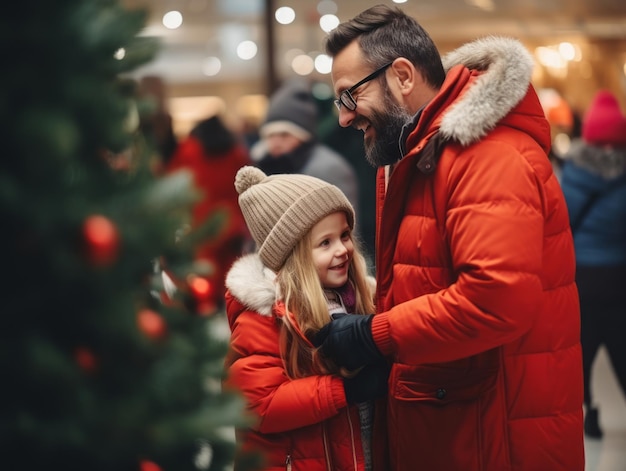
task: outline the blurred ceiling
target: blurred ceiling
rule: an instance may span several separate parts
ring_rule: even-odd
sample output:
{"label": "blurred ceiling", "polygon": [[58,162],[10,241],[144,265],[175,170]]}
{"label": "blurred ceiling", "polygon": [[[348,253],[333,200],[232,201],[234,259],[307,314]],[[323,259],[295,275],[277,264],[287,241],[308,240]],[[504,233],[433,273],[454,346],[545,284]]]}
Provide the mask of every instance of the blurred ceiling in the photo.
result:
{"label": "blurred ceiling", "polygon": [[[626,54],[626,0],[409,0],[402,4],[395,4],[391,1],[349,0],[324,1],[288,0],[121,0],[129,8],[146,8],[150,13],[145,35],[161,37],[162,42],[160,53],[154,61],[140,69],[137,74],[158,74],[170,83],[226,81],[267,76],[268,64],[273,63],[278,75],[290,74],[289,63],[285,58],[295,49],[311,55],[321,51],[325,34],[319,26],[319,8],[330,8],[336,3],[336,14],[342,22],[370,6],[381,3],[398,6],[419,21],[431,35],[442,51],[477,37],[495,34],[517,37],[532,47],[551,41],[584,39],[594,41],[618,41],[621,45],[619,50]],[[245,62],[236,55],[236,46],[245,39],[255,41],[259,48],[257,56]],[[296,18],[291,25],[282,25],[273,20],[273,14],[265,13],[286,5],[295,10]],[[183,25],[174,31],[162,26],[162,16],[169,10],[178,10],[183,16]],[[220,73],[211,77],[205,75],[202,68],[206,58],[211,56],[219,58],[221,65]],[[274,42],[273,55],[267,52],[268,41]],[[273,31],[268,35],[268,24],[274,25]]]}

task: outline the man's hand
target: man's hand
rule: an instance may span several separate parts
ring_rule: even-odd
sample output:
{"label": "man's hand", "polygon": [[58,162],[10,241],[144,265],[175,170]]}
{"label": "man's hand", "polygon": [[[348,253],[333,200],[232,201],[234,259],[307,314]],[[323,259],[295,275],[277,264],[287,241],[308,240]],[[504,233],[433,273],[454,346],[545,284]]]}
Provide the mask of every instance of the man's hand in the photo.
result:
{"label": "man's hand", "polygon": [[332,359],[338,366],[353,370],[368,364],[379,364],[384,361],[384,357],[376,346],[373,340],[371,330],[372,315],[358,315],[334,314],[332,321],[321,328],[314,338],[314,345],[319,346],[322,354]]}

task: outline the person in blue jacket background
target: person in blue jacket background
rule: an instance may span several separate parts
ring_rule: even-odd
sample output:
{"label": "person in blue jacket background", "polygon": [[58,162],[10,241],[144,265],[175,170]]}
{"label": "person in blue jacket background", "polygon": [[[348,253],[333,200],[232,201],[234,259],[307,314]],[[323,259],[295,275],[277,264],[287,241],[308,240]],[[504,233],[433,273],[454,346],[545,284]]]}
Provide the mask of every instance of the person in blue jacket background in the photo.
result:
{"label": "person in blue jacket background", "polygon": [[594,438],[601,438],[603,434],[600,426],[598,406],[594,404],[591,388],[591,373],[593,362],[601,345],[605,347],[622,390],[626,394],[626,343],[623,336],[626,331],[626,290],[623,283],[626,278],[626,119],[615,96],[603,89],[596,94],[583,119],[582,138],[574,142],[566,156],[562,170],[561,181],[568,208],[575,246],[577,267],[576,279],[579,291],[581,310],[581,337],[583,353],[584,375],[585,435]]}

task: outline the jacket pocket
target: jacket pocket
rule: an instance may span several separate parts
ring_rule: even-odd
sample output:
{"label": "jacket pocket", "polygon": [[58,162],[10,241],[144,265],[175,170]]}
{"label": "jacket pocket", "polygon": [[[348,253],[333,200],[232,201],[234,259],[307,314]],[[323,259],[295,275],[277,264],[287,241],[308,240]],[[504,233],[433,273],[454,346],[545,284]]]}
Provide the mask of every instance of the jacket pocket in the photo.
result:
{"label": "jacket pocket", "polygon": [[399,364],[395,364],[391,379],[393,397],[399,401],[422,402],[437,406],[443,406],[456,402],[471,402],[478,399],[484,394],[496,387],[498,372],[498,366],[475,369],[457,369],[453,367],[424,365],[419,367]]}
{"label": "jacket pocket", "polygon": [[[469,360],[445,364],[417,366],[394,364],[390,380],[389,410],[390,456],[395,470],[440,470],[505,471],[510,469],[505,446],[506,439],[505,415],[502,397],[498,385],[500,371],[497,361],[485,361],[473,362]],[[417,458],[413,463],[406,461],[409,453]]]}

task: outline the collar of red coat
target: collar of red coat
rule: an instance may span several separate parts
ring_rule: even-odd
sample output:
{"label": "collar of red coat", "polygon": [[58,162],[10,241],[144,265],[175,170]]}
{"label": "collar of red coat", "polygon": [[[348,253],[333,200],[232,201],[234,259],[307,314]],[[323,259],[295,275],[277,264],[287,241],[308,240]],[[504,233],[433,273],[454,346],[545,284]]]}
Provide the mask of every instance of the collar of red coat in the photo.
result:
{"label": "collar of red coat", "polygon": [[[406,149],[423,148],[417,144],[423,139],[432,137],[438,133],[442,142],[453,141],[465,146],[478,141],[488,133],[520,103],[527,94],[534,64],[532,57],[526,48],[517,40],[493,36],[468,43],[443,57],[444,66],[447,72],[446,78],[439,92],[431,102],[427,104],[412,127],[409,127],[406,142]],[[538,99],[536,106],[541,111]]]}

